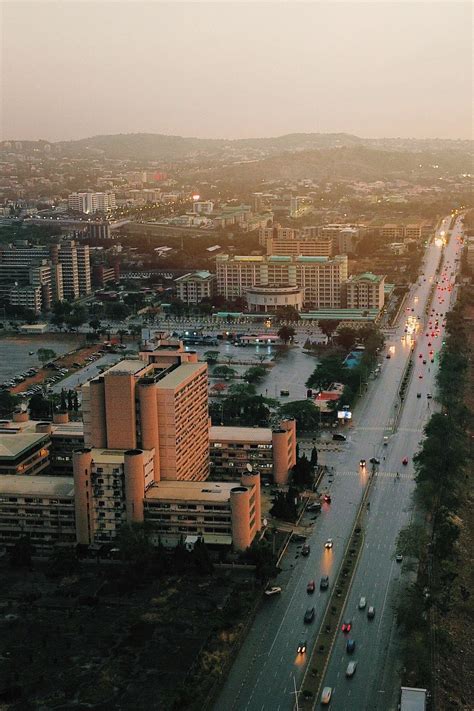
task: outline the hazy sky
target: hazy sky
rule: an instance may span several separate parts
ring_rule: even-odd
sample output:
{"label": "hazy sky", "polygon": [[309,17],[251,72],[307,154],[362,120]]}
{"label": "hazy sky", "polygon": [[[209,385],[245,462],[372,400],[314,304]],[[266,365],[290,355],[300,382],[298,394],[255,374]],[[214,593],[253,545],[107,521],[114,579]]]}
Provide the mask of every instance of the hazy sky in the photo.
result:
{"label": "hazy sky", "polygon": [[1,3],[1,97],[0,114],[2,138],[63,140],[107,133],[150,132],[205,137],[242,137],[271,136],[294,132],[350,132],[360,136],[470,138],[472,125],[472,23],[471,2],[384,2],[296,2],[167,2],[63,0],[56,2],[14,0]]}

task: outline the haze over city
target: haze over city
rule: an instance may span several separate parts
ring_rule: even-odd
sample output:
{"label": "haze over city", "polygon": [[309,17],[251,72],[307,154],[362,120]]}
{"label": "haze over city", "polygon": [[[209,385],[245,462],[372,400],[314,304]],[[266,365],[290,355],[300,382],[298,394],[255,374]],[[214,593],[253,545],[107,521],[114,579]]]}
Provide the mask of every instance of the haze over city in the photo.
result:
{"label": "haze over city", "polygon": [[5,139],[44,139],[52,141],[81,138],[99,134],[145,132],[214,138],[231,138],[273,136],[297,132],[346,132],[365,137],[470,138],[472,127],[471,98],[472,4],[467,2],[251,2],[62,2],[2,2],[1,136]]}

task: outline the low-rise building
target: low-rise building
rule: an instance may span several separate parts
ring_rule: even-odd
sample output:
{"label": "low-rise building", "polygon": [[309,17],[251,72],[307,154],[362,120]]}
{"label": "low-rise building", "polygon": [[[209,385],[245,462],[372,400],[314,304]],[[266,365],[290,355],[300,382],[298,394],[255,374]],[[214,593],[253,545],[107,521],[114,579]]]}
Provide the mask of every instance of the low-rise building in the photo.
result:
{"label": "low-rise building", "polygon": [[283,420],[277,428],[244,427],[210,426],[210,449],[211,471],[212,479],[234,479],[238,478],[247,471],[249,465],[264,477],[270,478],[278,485],[285,484],[288,479],[288,473],[296,462],[296,424],[294,420]]}
{"label": "low-rise building", "polygon": [[9,475],[0,476],[0,544],[8,547],[14,545],[18,539],[27,536],[36,552],[48,552],[54,545],[74,546],[76,542],[74,498],[74,483],[71,477]]}
{"label": "low-rise building", "polygon": [[50,441],[49,432],[23,432],[21,428],[17,428],[14,423],[3,421],[0,425],[0,476],[5,475],[20,475],[24,476],[38,475],[49,467],[49,447]]}

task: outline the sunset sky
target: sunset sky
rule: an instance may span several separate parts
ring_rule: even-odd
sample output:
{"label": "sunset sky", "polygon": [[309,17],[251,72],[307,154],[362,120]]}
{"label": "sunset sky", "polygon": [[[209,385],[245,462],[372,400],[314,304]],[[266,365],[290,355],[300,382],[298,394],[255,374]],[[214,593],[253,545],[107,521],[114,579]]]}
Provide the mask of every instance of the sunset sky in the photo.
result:
{"label": "sunset sky", "polygon": [[231,138],[279,135],[294,132],[346,132],[365,137],[411,137],[470,138],[472,122],[471,4],[466,2],[249,2],[44,2],[2,2],[0,138],[62,140],[109,133],[152,132],[190,136]]}

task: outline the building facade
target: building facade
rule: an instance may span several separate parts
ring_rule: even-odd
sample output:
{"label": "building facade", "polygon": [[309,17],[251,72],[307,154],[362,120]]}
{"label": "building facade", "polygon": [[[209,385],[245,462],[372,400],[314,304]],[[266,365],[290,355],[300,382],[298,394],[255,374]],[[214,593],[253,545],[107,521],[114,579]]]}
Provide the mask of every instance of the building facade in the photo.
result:
{"label": "building facade", "polygon": [[341,289],[343,282],[347,280],[347,255],[339,255],[333,258],[323,257],[279,256],[242,256],[218,255],[216,259],[217,293],[229,301],[245,295],[248,289],[257,286],[276,286],[280,285],[297,286],[303,290],[304,307],[338,308],[341,304]]}
{"label": "building facade", "polygon": [[346,302],[347,309],[382,309],[385,301],[385,277],[373,274],[370,272],[358,275],[352,275],[345,284]]}
{"label": "building facade", "polygon": [[116,203],[115,194],[112,192],[73,192],[68,197],[68,205],[69,209],[86,214],[92,214],[98,212],[107,212],[115,209]]}
{"label": "building facade", "polygon": [[205,298],[210,299],[214,295],[216,276],[207,271],[198,271],[189,273],[177,278],[175,282],[178,300],[188,304],[198,304]]}

